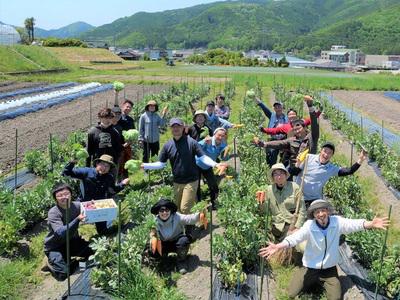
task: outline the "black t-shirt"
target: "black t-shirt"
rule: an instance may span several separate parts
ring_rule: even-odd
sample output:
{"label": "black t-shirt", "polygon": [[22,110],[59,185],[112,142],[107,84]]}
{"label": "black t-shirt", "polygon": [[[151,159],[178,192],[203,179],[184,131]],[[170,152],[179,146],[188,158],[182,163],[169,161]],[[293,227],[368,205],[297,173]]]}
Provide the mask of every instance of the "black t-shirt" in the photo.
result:
{"label": "black t-shirt", "polygon": [[201,157],[201,156],[205,155],[201,147],[195,140],[190,137],[186,136],[182,136],[179,140],[172,139],[167,142],[163,147],[160,153],[159,158],[159,162],[166,162],[169,158],[171,165],[175,184],[176,183],[182,183],[184,184],[198,180],[199,175],[198,168],[196,164],[195,156]]}
{"label": "black t-shirt", "polygon": [[126,131],[130,129],[135,129],[134,119],[128,115],[124,115],[122,114],[120,119],[117,124],[121,126],[122,130]]}
{"label": "black t-shirt", "polygon": [[210,128],[206,125],[200,128],[197,124],[193,124],[189,129],[188,131],[188,135],[194,139],[194,140],[199,141],[205,138],[206,135],[211,136],[209,137],[213,136],[213,134]]}
{"label": "black t-shirt", "polygon": [[91,128],[88,133],[88,138],[87,149],[89,156],[87,160],[87,166],[90,166],[90,162],[104,154],[112,155],[114,163],[118,163],[118,159],[120,154],[122,150],[121,138],[117,130],[112,126],[107,127],[109,128],[104,128],[99,125]]}

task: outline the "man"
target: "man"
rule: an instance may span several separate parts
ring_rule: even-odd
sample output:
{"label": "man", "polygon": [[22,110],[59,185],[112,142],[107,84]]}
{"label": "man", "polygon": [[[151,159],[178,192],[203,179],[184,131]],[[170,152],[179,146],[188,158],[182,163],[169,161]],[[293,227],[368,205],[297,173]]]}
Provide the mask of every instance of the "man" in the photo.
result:
{"label": "man", "polygon": [[[281,102],[276,102],[273,104],[274,112],[271,112],[265,104],[259,99],[255,98],[257,105],[262,109],[264,113],[269,119],[268,128],[275,128],[282,124],[288,123],[288,118],[283,112],[283,106]],[[266,148],[266,156],[267,162],[270,167],[277,162],[278,157],[279,153],[279,149]],[[286,134],[279,133],[277,134],[271,135],[271,141],[282,140],[286,138]]]}
{"label": "man", "polygon": [[210,167],[217,167],[221,166],[205,155],[199,144],[189,136],[184,135],[184,124],[182,120],[178,118],[172,118],[169,123],[173,138],[168,141],[163,147],[160,153],[158,162],[152,163],[143,163],[142,166],[144,170],[155,169],[161,169],[165,167],[167,160],[169,160],[172,168],[174,186],[175,204],[177,205],[179,213],[189,214],[195,202],[198,185],[199,173],[196,163],[195,157],[197,156],[201,162]]}
{"label": "man", "polygon": [[296,163],[298,154],[308,149],[310,154],[315,154],[317,150],[319,135],[319,127],[318,122],[313,104],[313,99],[309,96],[304,96],[304,100],[306,101],[309,111],[311,120],[311,133],[306,128],[303,120],[299,119],[292,121],[293,126],[294,136],[288,138],[283,140],[278,140],[266,142],[261,141],[257,138],[253,139],[255,144],[261,147],[276,149],[281,150],[285,150],[285,155],[282,160],[285,166],[290,165],[292,168]]}
{"label": "man", "polygon": [[[129,178],[122,180],[119,184],[115,184],[115,177],[110,170],[116,167],[111,156],[107,155],[103,155],[94,161],[96,167],[92,168],[87,167],[77,168],[75,167],[76,161],[72,161],[65,166],[62,175],[67,176],[81,180],[81,193],[79,200],[83,202],[110,198],[123,189],[129,182]],[[107,222],[95,222],[96,229],[99,234],[103,234],[107,232]]]}
{"label": "man", "polygon": [[118,123],[122,128],[122,129],[126,131],[130,129],[135,129],[134,119],[128,115],[131,113],[133,106],[133,102],[129,100],[125,99],[121,105],[122,113],[120,120],[119,119]]}
{"label": "man", "polygon": [[206,106],[206,108],[205,113],[207,117],[206,122],[207,126],[211,129],[212,133],[216,128],[222,127],[226,129],[232,128],[236,127],[231,123],[230,122],[219,117],[215,114],[215,105],[214,101],[209,101]]}
{"label": "man", "polygon": [[112,125],[114,114],[110,108],[102,108],[98,114],[99,120],[99,124],[91,128],[88,133],[87,147],[87,151],[89,155],[86,162],[86,166],[89,167],[94,160],[104,154],[112,156],[114,162],[118,162],[122,149],[121,139],[118,133]]}
{"label": "man", "polygon": [[300,229],[288,236],[278,244],[271,243],[266,247],[260,249],[259,255],[263,257],[270,258],[277,250],[293,247],[302,242],[307,241],[303,258],[303,267],[296,270],[289,285],[288,290],[289,297],[292,298],[316,284],[322,284],[326,291],[328,300],[337,300],[342,299],[341,294],[341,289],[336,266],[339,260],[339,238],[341,234],[347,234],[368,229],[384,229],[388,227],[389,223],[388,218],[379,218],[375,217],[371,222],[363,219],[348,219],[338,216],[332,216],[332,207],[328,201],[319,199],[313,202],[307,210],[307,214],[310,220],[306,221]]}
{"label": "man", "polygon": [[[228,160],[230,157],[230,155],[224,156],[224,151],[227,146],[226,141],[227,131],[223,128],[218,128],[214,131],[214,135],[212,137],[208,136],[204,139],[199,142],[199,144],[203,150],[206,156],[210,158],[215,161],[219,158],[224,161]],[[205,164],[196,156],[196,162],[199,167],[200,174],[203,175],[207,182],[209,188],[210,194],[210,198],[212,205],[212,209],[216,210],[216,200],[219,194],[218,181],[217,177],[214,174],[212,167]],[[200,182],[201,178],[199,176],[199,183],[197,195],[199,200],[201,199]]]}
{"label": "man", "polygon": [[157,112],[158,112],[158,105],[156,101],[150,100],[145,107],[145,112],[141,116],[139,122],[139,142],[143,148],[143,157],[142,161],[146,163],[149,162],[150,157],[158,155],[159,150],[160,146],[159,142],[160,138],[160,128],[165,125],[165,115],[167,112],[167,107],[164,108],[160,116]]}
{"label": "man", "polygon": [[211,136],[213,135],[211,129],[204,123],[206,123],[207,115],[204,111],[200,110],[198,110],[194,113],[193,120],[194,124],[190,127],[187,130],[187,134],[194,139],[194,140],[199,141],[203,139],[207,136]]}
{"label": "man", "polygon": [[[304,198],[307,208],[314,199],[323,199],[323,188],[330,178],[337,176],[341,177],[354,174],[360,167],[363,162],[367,157],[367,153],[363,150],[360,152],[358,160],[349,168],[340,167],[331,163],[330,160],[334,154],[335,150],[334,144],[330,142],[326,142],[322,146],[319,154],[309,154],[307,159],[302,163],[298,160],[295,165],[289,169],[289,172],[296,177],[296,182],[299,184],[303,175],[303,170],[307,168],[304,177],[303,190]],[[305,167],[305,163],[307,163],[307,167]]]}
{"label": "man", "polygon": [[271,174],[272,184],[267,187],[265,199],[269,199],[260,203],[260,209],[262,213],[267,214],[268,208],[272,218],[272,227],[271,232],[276,242],[282,241],[285,237],[301,227],[306,219],[306,214],[304,202],[299,186],[295,183],[287,180],[289,177],[289,173],[281,162],[271,166]]}
{"label": "man", "polygon": [[[80,212],[80,202],[71,202],[72,190],[66,183],[60,183],[55,185],[52,191],[52,195],[56,201],[56,205],[49,210],[48,215],[48,224],[49,232],[45,238],[44,243],[44,251],[48,259],[48,268],[57,280],[62,281],[67,278],[67,252],[66,248],[67,234],[67,223],[69,223],[69,234],[70,256],[77,256],[87,258],[93,253],[89,247],[89,243],[80,237],[78,231],[79,223],[85,219],[84,215]],[[70,268],[71,274],[76,266],[76,261]],[[67,210],[69,207],[69,218],[67,221]]]}
{"label": "man", "polygon": [[230,110],[228,106],[226,105],[225,104],[225,99],[224,95],[220,94],[219,94],[215,97],[216,103],[215,110],[215,114],[216,116],[226,120],[228,120],[230,115]]}

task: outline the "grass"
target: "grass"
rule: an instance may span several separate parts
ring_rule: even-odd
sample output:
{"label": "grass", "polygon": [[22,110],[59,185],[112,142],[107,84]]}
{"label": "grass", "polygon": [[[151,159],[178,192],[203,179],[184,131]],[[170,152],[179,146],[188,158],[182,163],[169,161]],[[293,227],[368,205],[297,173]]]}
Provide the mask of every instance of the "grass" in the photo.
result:
{"label": "grass", "polygon": [[65,68],[66,66],[65,64],[61,63],[60,59],[54,55],[44,47],[36,47],[20,45],[13,46],[16,51],[17,51],[29,59],[35,62],[40,65],[43,69]]}
{"label": "grass", "polygon": [[103,61],[124,62],[120,57],[105,49],[88,48],[72,47],[47,47],[46,50],[67,63],[72,64],[82,65],[86,65],[90,64],[90,61]]}
{"label": "grass", "polygon": [[40,274],[39,269],[44,256],[43,247],[43,241],[46,233],[43,232],[32,238],[30,248],[30,253],[28,257],[15,259],[10,262],[0,263],[0,299],[27,299],[22,291],[29,292],[27,287],[39,284],[43,279],[43,275]]}
{"label": "grass", "polygon": [[34,64],[28,61],[21,58],[21,56],[11,50],[12,48],[8,46],[0,46],[0,72],[10,72],[15,71],[34,70],[39,68]]}

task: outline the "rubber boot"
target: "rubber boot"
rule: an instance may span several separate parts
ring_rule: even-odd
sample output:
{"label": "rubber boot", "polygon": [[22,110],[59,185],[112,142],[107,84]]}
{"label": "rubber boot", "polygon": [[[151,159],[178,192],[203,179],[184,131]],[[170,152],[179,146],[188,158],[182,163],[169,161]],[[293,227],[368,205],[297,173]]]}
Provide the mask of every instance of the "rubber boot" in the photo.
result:
{"label": "rubber boot", "polygon": [[188,269],[187,260],[187,256],[189,248],[189,246],[181,248],[179,248],[177,250],[177,269],[180,274],[183,275],[187,273],[187,267]]}
{"label": "rubber boot", "polygon": [[185,234],[188,238],[190,242],[192,242],[196,239],[195,234],[195,225],[186,225],[185,228]]}

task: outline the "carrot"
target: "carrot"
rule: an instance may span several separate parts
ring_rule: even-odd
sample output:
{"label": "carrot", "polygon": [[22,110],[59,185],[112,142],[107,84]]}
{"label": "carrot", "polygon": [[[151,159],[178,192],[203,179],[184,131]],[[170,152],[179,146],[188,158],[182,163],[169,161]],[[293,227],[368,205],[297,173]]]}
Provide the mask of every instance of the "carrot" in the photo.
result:
{"label": "carrot", "polygon": [[156,242],[156,247],[157,251],[161,257],[162,255],[162,244],[160,239],[157,239]]}
{"label": "carrot", "polygon": [[201,212],[200,215],[200,222],[202,225],[203,223],[204,229],[207,229],[208,224],[208,220],[205,214],[206,213]]}
{"label": "carrot", "polygon": [[256,194],[256,199],[259,204],[262,204],[265,200],[265,192],[263,191],[257,191]]}
{"label": "carrot", "polygon": [[152,237],[150,242],[151,244],[151,250],[154,255],[157,249],[157,243],[158,239],[156,237]]}

